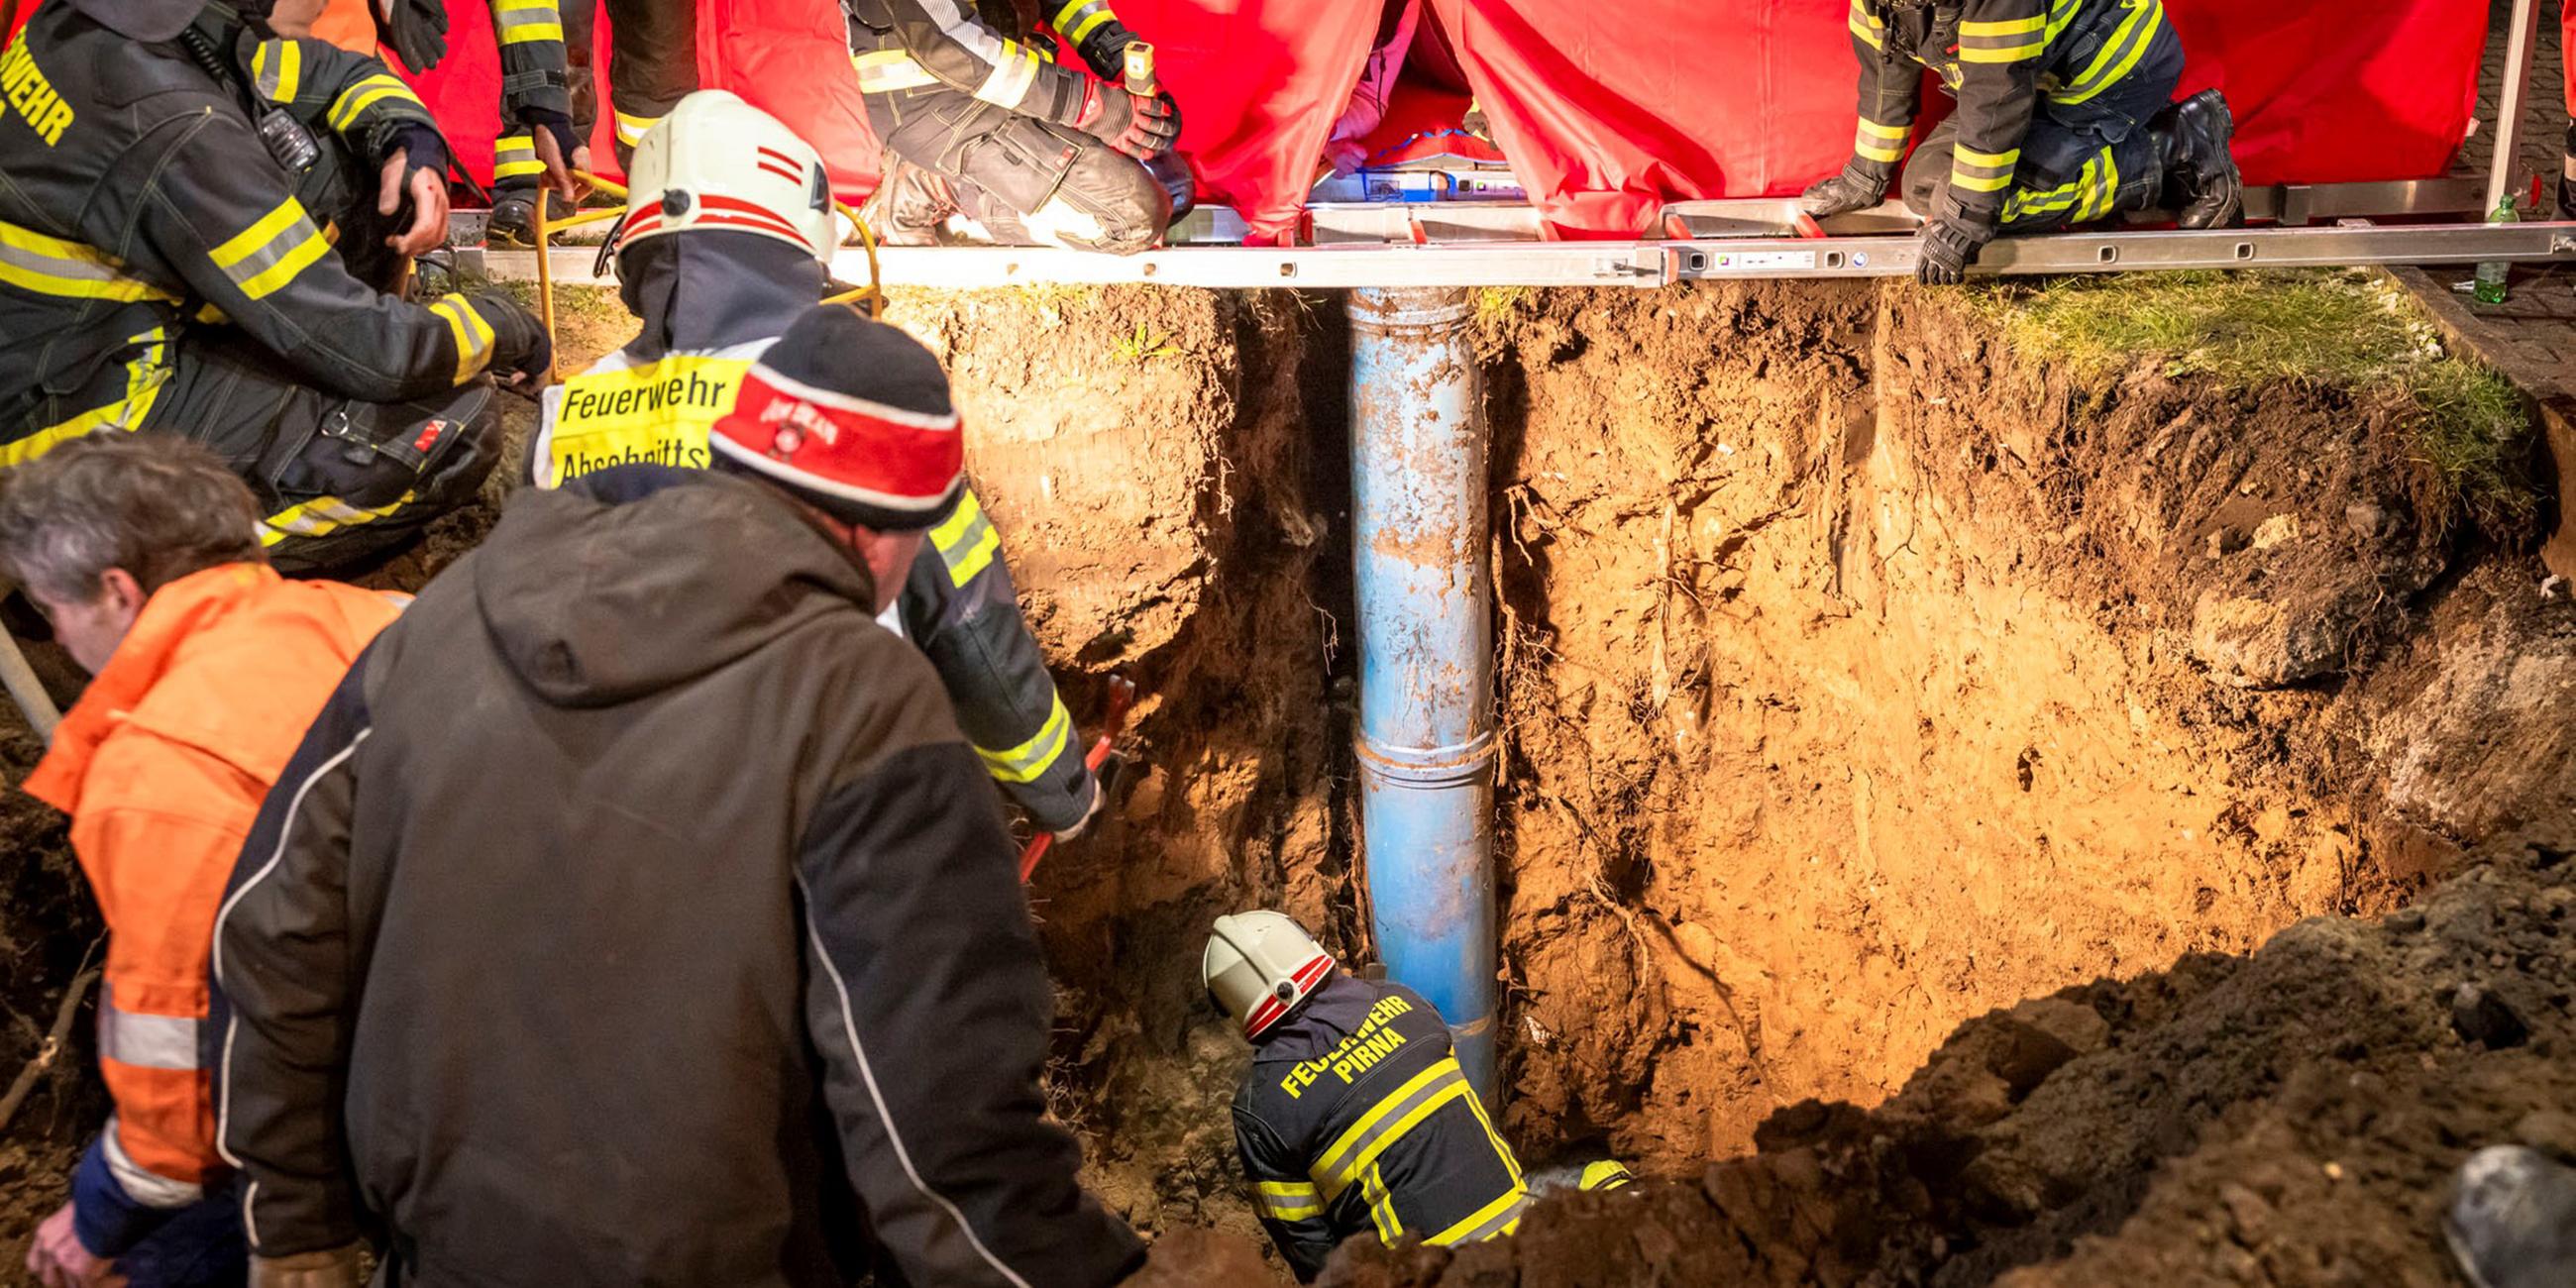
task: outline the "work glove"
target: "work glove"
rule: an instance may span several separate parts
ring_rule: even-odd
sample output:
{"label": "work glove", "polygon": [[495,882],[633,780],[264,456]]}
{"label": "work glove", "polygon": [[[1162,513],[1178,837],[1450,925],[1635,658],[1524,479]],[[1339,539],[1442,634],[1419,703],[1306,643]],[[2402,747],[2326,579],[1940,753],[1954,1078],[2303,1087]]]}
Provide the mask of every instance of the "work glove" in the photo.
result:
{"label": "work glove", "polygon": [[253,1256],[250,1263],[249,1288],[357,1288],[363,1281],[360,1273],[361,1245],[352,1243],[337,1248],[276,1258]]}
{"label": "work glove", "polygon": [[1080,818],[1072,825],[1052,832],[1056,844],[1069,844],[1083,835],[1104,810],[1108,797],[1106,778],[1110,770],[1105,764],[1102,772],[1086,777],[1091,791],[1089,802]]}
{"label": "work glove", "polygon": [[1152,97],[1140,97],[1095,81],[1088,84],[1082,108],[1073,127],[1107,143],[1112,149],[1142,162],[1169,149],[1178,136],[1178,118],[1169,94],[1159,93]]}
{"label": "work glove", "polygon": [[505,293],[495,290],[481,293],[470,301],[475,310],[494,329],[494,345],[489,370],[502,386],[532,391],[545,383],[551,369],[551,339],[539,317]]}
{"label": "work glove", "polygon": [[[449,209],[446,176],[450,161],[446,145],[435,129],[417,122],[406,122],[391,131],[380,173],[378,213],[394,221],[397,230],[384,238],[399,254],[417,256],[444,243]],[[410,208],[407,218],[402,216],[406,205]]]}
{"label": "work glove", "polygon": [[414,72],[427,72],[436,66],[445,54],[448,20],[444,0],[373,0],[372,7],[379,42],[394,52],[406,68]]}
{"label": "work glove", "polygon": [[520,121],[531,133],[531,141],[545,170],[541,181],[544,188],[556,194],[567,206],[577,204],[581,194],[572,170],[588,170],[589,158],[587,148],[576,133],[572,119],[564,113],[537,107],[521,107],[516,111]]}
{"label": "work glove", "polygon": [[1946,199],[1943,210],[1921,234],[1917,280],[1926,285],[1954,285],[1963,281],[1968,267],[1976,261],[1980,249],[1996,235],[1993,215],[1966,208],[1953,197]]}
{"label": "work glove", "polygon": [[1800,207],[1809,216],[1820,219],[1875,207],[1884,200],[1889,181],[1887,177],[1873,175],[1864,171],[1856,164],[1848,164],[1841,172],[1809,186],[1800,197]]}

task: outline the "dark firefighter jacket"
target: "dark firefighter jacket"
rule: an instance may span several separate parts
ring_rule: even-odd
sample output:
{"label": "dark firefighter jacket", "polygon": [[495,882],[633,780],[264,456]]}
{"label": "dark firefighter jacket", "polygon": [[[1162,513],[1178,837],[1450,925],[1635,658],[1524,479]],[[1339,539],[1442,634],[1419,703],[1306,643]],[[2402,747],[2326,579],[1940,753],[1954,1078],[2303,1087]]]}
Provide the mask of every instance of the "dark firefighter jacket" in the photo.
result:
{"label": "dark firefighter jacket", "polygon": [[[982,16],[980,0],[842,0],[850,21],[851,50],[863,93],[875,93],[942,85],[1014,112],[1070,126],[1078,123],[1088,86],[1082,71],[1057,63],[1053,50],[1041,43],[1011,38]],[[1122,54],[1135,37],[1117,18],[1107,0],[1039,0],[1053,36],[1076,51],[1099,78],[1114,82],[1123,75]]]}
{"label": "dark firefighter jacket", "polygon": [[489,317],[460,295],[416,305],[378,291],[351,275],[333,244],[339,231],[298,196],[298,183],[255,136],[247,104],[253,94],[345,137],[359,158],[381,158],[400,131],[426,128],[429,114],[385,65],[314,40],[256,41],[209,9],[196,23],[231,59],[239,84],[219,85],[173,41],[143,42],[111,29],[69,3],[44,3],[0,57],[0,337],[0,466],[24,462],[58,442],[103,426],[142,428],[191,327],[229,320],[307,381],[342,397],[383,402],[425,396],[474,379],[497,355],[513,361],[533,343],[532,324],[511,316]]}
{"label": "dark firefighter jacket", "polygon": [[[550,487],[615,463],[640,462],[706,467],[709,429],[730,407],[735,386],[754,359],[822,294],[821,266],[809,255],[758,234],[698,230],[640,242],[620,260],[623,296],[645,325],[633,343],[546,393],[540,429],[531,442],[531,479]],[[952,514],[930,530],[898,604],[902,629],[929,656],[987,770],[1042,829],[1060,830],[1081,821],[1096,791],[1073,722],[1023,616],[996,530],[970,487]]]}
{"label": "dark firefighter jacket", "polygon": [[1882,179],[1894,175],[1920,107],[1921,67],[1932,70],[1957,100],[1959,135],[1950,188],[1972,212],[1998,217],[2012,184],[2024,136],[2042,100],[2075,105],[2093,99],[2135,67],[2166,20],[2159,0],[1936,0],[1919,6],[1897,6],[1886,0],[1851,0],[1848,23],[1860,65],[1855,166]]}
{"label": "dark firefighter jacket", "polygon": [[[1077,1145],[1045,1120],[1038,1083],[1053,1003],[992,791],[917,651],[871,621],[872,583],[854,555],[761,485],[705,472],[633,466],[514,498],[489,540],[444,574],[360,658],[309,732],[255,821],[214,928],[220,1149],[245,1173],[247,1230],[256,1253],[270,1257],[343,1246],[381,1221],[391,1283],[429,1285],[819,1285],[851,1282],[856,1256],[884,1255],[915,1285],[1108,1285],[1142,1261],[1139,1241],[1076,1186]],[[874,1248],[840,1246],[863,1227]]]}
{"label": "dark firefighter jacket", "polygon": [[1340,1240],[1371,1230],[1387,1243],[1413,1237],[1438,1246],[1474,1242],[1514,1232],[1529,1195],[1510,1145],[1498,1136],[1454,1057],[1446,1023],[1429,1002],[1403,986],[1359,980],[1339,973],[1256,1046],[1253,1070],[1232,1105],[1237,1141],[1261,1220],[1302,1281],[1314,1278]]}

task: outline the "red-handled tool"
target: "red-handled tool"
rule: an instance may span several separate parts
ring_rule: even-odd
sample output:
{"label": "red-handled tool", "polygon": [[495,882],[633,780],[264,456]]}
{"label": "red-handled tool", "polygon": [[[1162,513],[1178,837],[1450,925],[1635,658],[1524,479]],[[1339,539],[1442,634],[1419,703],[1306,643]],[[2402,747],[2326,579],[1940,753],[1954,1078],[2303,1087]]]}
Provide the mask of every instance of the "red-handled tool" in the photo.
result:
{"label": "red-handled tool", "polygon": [[[1110,756],[1115,741],[1120,733],[1136,692],[1134,684],[1121,676],[1111,676],[1109,683],[1109,701],[1099,735],[1085,756],[1086,764],[1096,775]],[[1025,847],[1020,860],[1020,877],[1024,883],[1029,881],[1036,867],[1051,847],[1055,838],[1053,832],[1039,832]],[[1098,789],[1105,792],[1109,789],[1104,782]]]}

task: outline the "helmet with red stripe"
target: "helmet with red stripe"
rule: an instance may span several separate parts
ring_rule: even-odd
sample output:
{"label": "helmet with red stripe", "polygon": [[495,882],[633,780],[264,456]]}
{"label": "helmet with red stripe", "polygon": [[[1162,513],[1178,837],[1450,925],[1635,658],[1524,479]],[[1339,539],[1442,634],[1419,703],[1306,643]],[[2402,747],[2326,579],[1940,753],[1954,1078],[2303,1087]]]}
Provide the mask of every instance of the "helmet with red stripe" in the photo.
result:
{"label": "helmet with red stripe", "polygon": [[1292,919],[1276,911],[1258,910],[1217,918],[1202,959],[1203,980],[1214,1001],[1240,1024],[1247,1038],[1257,1038],[1293,1012],[1329,978],[1336,962]]}
{"label": "helmet with red stripe", "polygon": [[828,176],[818,152],[776,119],[723,90],[702,90],[683,97],[668,115],[648,129],[636,147],[630,171],[628,210],[615,242],[620,252],[646,238],[690,230],[744,231],[785,241],[828,263],[839,240]]}

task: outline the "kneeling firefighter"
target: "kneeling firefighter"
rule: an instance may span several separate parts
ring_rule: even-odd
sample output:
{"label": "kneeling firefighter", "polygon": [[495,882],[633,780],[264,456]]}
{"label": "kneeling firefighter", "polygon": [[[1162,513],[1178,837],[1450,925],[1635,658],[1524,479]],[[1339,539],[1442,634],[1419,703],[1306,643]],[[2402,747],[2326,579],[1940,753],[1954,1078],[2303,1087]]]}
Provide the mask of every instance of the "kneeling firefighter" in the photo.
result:
{"label": "kneeling firefighter", "polygon": [[[1302,1282],[1314,1279],[1340,1241],[1371,1230],[1389,1244],[1408,1237],[1444,1247],[1514,1233],[1533,1190],[1512,1150],[1497,1132],[1453,1054],[1449,1028],[1432,1003],[1400,984],[1370,982],[1350,975],[1291,918],[1271,910],[1218,917],[1202,958],[1203,980],[1213,999],[1255,1045],[1252,1069],[1232,1105],[1237,1141],[1261,1221]],[[1630,1180],[1625,1168],[1606,1160],[1581,1169],[1578,1184],[1585,1189],[1618,1188]]]}
{"label": "kneeling firefighter", "polygon": [[[824,293],[827,264],[839,239],[826,172],[817,151],[775,119],[723,90],[691,94],[645,133],[634,154],[628,214],[611,236],[623,300],[644,326],[629,345],[546,393],[528,464],[531,480],[549,489],[611,465],[645,462],[703,468],[712,464],[708,436],[752,362]],[[997,532],[970,485],[927,533],[891,621],[929,656],[988,772],[1039,826],[1069,841],[1101,807],[1102,787],[1085,763],[1072,721],[1018,605]],[[873,407],[871,414],[909,424],[917,413]]]}
{"label": "kneeling firefighter", "polygon": [[1819,219],[1881,202],[1904,154],[1920,107],[1921,68],[1929,68],[1958,102],[1957,112],[1927,137],[1904,168],[1904,200],[1927,221],[1918,276],[1929,284],[1955,283],[1997,233],[2045,232],[2130,211],[2170,209],[2186,229],[2232,225],[2242,218],[2241,182],[2229,151],[2233,118],[2215,89],[2172,103],[2186,55],[2158,0],[1851,0],[1848,23],[1859,64],[1859,119],[1853,157],[1841,172],[1808,188],[1801,205]]}
{"label": "kneeling firefighter", "polygon": [[962,211],[1003,244],[1053,244],[1129,255],[1155,244],[1188,198],[1188,171],[1168,154],[1182,129],[1178,109],[1169,92],[1131,93],[1121,84],[1125,54],[1139,38],[1116,18],[1107,0],[1043,0],[1056,38],[1094,73],[1064,66],[1041,44],[1008,38],[984,21],[978,0],[845,0],[851,49],[872,130],[886,145],[884,170],[869,221],[891,244],[929,244],[949,214]]}
{"label": "kneeling firefighter", "polygon": [[548,342],[534,316],[499,293],[413,304],[387,291],[401,253],[444,234],[396,208],[442,201],[446,146],[420,103],[380,62],[304,37],[321,0],[208,4],[198,0],[65,0],[40,6],[0,60],[0,289],[0,364],[0,467],[24,462],[69,439],[99,429],[175,433],[208,446],[251,486],[262,507],[261,537],[274,564],[296,570],[344,563],[382,550],[474,495],[497,455],[499,431],[489,371],[519,376],[545,368]]}

